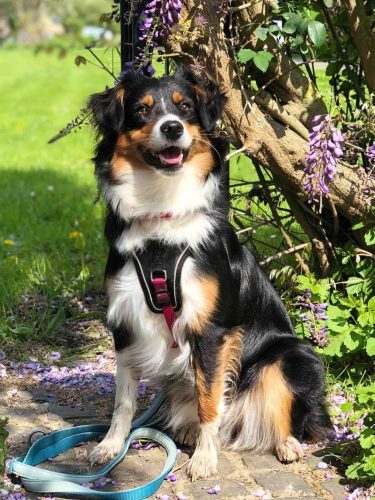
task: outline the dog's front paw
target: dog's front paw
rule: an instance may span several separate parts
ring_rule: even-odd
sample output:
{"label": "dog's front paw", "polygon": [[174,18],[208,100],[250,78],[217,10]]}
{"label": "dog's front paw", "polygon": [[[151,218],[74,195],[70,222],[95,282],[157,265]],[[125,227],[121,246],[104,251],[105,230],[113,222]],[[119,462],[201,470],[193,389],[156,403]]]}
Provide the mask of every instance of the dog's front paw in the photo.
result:
{"label": "dog's front paw", "polygon": [[282,462],[288,463],[297,460],[301,459],[305,456],[301,445],[295,437],[289,436],[283,444],[276,446],[276,454],[278,459]]}
{"label": "dog's front paw", "polygon": [[187,468],[187,472],[193,482],[199,479],[207,478],[213,475],[217,472],[217,466],[218,460],[216,454],[210,453],[197,449],[194,453],[189,463]]}
{"label": "dog's front paw", "polygon": [[124,443],[120,439],[112,437],[105,437],[103,441],[96,446],[92,451],[89,456],[89,460],[91,465],[96,464],[101,464],[106,463],[114,459],[118,455],[122,448]]}

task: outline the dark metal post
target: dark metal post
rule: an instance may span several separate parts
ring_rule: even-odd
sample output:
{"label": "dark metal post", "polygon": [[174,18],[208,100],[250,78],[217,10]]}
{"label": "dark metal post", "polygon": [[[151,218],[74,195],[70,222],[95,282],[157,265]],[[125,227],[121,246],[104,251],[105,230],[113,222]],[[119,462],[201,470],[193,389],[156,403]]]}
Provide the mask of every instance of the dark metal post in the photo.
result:
{"label": "dark metal post", "polygon": [[137,24],[139,13],[137,3],[133,0],[135,5],[133,15],[131,15],[131,0],[116,0],[120,5],[120,18],[121,40],[121,44],[120,48],[121,54],[121,70],[125,70],[125,63],[134,60],[135,56],[135,51]]}

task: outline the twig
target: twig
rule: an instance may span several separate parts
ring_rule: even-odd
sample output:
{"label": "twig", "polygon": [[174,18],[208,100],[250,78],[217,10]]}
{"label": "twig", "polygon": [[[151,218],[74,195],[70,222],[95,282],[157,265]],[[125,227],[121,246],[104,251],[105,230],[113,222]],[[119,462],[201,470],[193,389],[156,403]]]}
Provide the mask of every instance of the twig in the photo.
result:
{"label": "twig", "polygon": [[[300,62],[302,63],[294,63],[294,65],[279,74],[274,77],[261,87],[258,90],[250,99],[255,100],[255,97],[268,87],[268,86],[281,77],[297,68],[297,67],[301,66],[305,64],[305,62]],[[319,61],[316,59],[311,59],[313,60],[307,61],[310,63]]]}
{"label": "twig", "polygon": [[189,463],[190,459],[187,460],[180,465],[175,467],[172,471],[172,473],[174,473],[181,469],[186,465]]}
{"label": "twig", "polygon": [[99,63],[101,68],[104,70],[113,77],[114,81],[115,80],[117,79],[113,72],[107,68],[107,67],[95,53],[90,46],[87,46],[85,47]]}
{"label": "twig", "polygon": [[246,3],[236,7],[230,7],[226,9],[227,11],[231,13],[233,12],[237,12],[245,9],[251,7],[254,3],[258,3],[256,2],[253,1]]}
{"label": "twig", "polygon": [[[254,165],[257,172],[259,178],[264,188],[266,198],[275,221],[279,228],[285,241],[289,248],[294,248],[293,243],[289,235],[286,231],[276,209],[272,198],[270,193],[268,184],[266,182],[260,167],[255,161]],[[308,267],[299,253],[295,253],[295,258],[301,267],[302,271],[306,274],[310,272]]]}
{"label": "twig", "polygon": [[297,252],[309,246],[311,242],[307,242],[290,248],[282,251],[278,253],[273,256],[271,256],[264,260],[259,263],[263,266],[283,256]]}
{"label": "twig", "polygon": [[339,230],[339,224],[337,211],[334,203],[330,195],[327,196],[327,197],[330,208],[332,213],[333,219],[333,236],[334,238],[337,237]]}
{"label": "twig", "polygon": [[237,231],[236,232],[237,235],[247,232],[255,230],[251,227],[247,227],[249,228],[245,228]]}
{"label": "twig", "polygon": [[375,255],[372,253],[366,250],[362,249],[358,247],[356,247],[355,250],[356,254],[361,256],[366,257],[373,259],[375,259]]}
{"label": "twig", "polygon": [[247,150],[247,148],[245,145],[237,150],[233,151],[233,152],[226,155],[225,160],[226,161],[227,161],[232,157],[238,154]]}

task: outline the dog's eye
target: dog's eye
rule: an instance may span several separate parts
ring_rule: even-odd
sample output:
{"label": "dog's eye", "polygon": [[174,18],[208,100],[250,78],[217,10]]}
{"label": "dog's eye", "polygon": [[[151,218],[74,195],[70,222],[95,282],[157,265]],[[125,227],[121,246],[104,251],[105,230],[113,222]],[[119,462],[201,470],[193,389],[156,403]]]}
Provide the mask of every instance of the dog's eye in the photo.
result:
{"label": "dog's eye", "polygon": [[190,103],[186,102],[182,102],[180,105],[180,110],[184,112],[188,111],[192,108],[191,107]]}
{"label": "dog's eye", "polygon": [[149,111],[149,109],[145,106],[139,106],[135,109],[135,113],[138,115],[142,116],[146,115]]}

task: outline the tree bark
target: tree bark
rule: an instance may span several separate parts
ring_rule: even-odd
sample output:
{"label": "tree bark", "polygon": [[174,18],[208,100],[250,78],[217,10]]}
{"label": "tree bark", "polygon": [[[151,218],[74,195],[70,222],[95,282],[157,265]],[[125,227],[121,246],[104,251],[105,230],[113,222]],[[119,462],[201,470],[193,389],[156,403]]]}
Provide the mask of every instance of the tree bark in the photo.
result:
{"label": "tree bark", "polygon": [[352,38],[354,43],[357,48],[366,79],[370,92],[375,93],[375,38],[371,28],[370,19],[366,14],[365,7],[362,0],[343,0],[343,4],[347,10],[348,16],[348,22]]}
{"label": "tree bark", "polygon": [[[362,194],[362,183],[355,169],[342,162],[337,167],[337,175],[330,187],[330,200],[325,200],[325,216],[320,218],[325,226],[324,235],[312,224],[309,228],[311,217],[305,217],[303,205],[307,198],[303,188],[305,161],[308,152],[307,139],[312,117],[327,112],[319,93],[308,78],[283,51],[277,53],[275,64],[271,64],[265,76],[253,71],[259,88],[277,76],[281,76],[260,92],[253,92],[244,80],[243,74],[237,63],[235,53],[241,45],[256,50],[271,50],[275,48],[273,39],[261,42],[256,38],[255,29],[265,18],[264,2],[255,2],[249,7],[229,14],[235,17],[236,26],[250,26],[238,31],[235,36],[228,31],[228,13],[218,11],[216,0],[206,0],[199,4],[192,0],[187,0],[185,26],[190,24],[189,31],[179,38],[173,36],[169,43],[169,47],[173,53],[181,53],[180,62],[205,71],[212,79],[216,80],[227,94],[228,101],[223,118],[223,123],[234,144],[245,151],[255,162],[269,169],[272,173],[275,181],[287,198],[296,202],[292,205],[301,207],[293,213],[312,240],[315,251],[324,273],[328,274],[329,243],[327,247],[326,235],[336,235],[338,219],[345,221],[346,228],[356,221],[372,218],[370,204]],[[197,37],[197,26],[193,20],[198,13],[207,19],[207,25],[200,31],[201,35]],[[347,239],[346,232],[339,236]]]}

